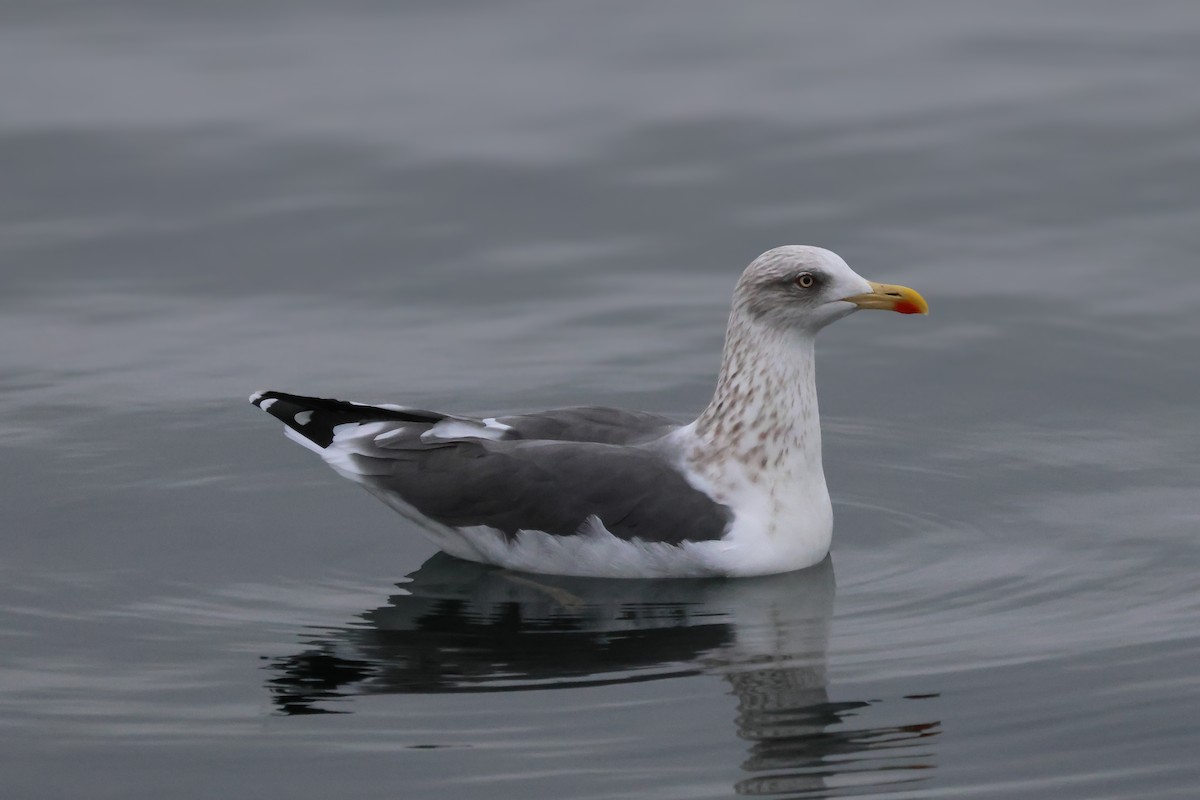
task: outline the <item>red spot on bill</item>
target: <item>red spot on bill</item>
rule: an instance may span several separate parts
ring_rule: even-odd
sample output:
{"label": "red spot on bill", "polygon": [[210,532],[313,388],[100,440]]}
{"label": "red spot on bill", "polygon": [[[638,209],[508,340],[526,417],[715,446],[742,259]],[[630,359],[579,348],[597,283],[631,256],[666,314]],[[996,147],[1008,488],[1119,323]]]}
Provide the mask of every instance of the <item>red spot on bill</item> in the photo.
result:
{"label": "red spot on bill", "polygon": [[894,311],[904,314],[918,314],[922,312],[918,305],[909,301],[899,301],[894,307]]}

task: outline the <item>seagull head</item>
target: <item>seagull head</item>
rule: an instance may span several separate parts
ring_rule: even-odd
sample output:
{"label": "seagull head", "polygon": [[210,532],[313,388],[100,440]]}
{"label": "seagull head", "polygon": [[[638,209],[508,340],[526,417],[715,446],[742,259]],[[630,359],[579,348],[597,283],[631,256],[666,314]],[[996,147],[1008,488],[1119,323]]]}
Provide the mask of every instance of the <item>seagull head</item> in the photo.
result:
{"label": "seagull head", "polygon": [[814,246],[786,245],[767,251],[754,260],[742,274],[734,294],[734,307],[758,322],[776,330],[794,330],[812,335],[830,323],[861,309],[878,309],[907,314],[928,314],[928,305],[919,293],[908,287],[869,281],[855,273],[841,257],[831,251]]}

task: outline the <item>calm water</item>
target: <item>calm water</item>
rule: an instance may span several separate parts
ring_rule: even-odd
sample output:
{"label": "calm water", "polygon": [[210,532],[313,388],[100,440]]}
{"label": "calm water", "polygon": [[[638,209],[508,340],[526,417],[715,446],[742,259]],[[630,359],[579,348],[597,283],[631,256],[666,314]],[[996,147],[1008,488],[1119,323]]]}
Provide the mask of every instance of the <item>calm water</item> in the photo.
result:
{"label": "calm water", "polygon": [[[6,797],[564,798],[889,797],[1192,798],[1200,781],[1200,366],[1200,13],[1194,3],[920,3],[595,5],[315,3],[8,3],[0,21],[0,407],[0,766]],[[437,556],[408,524],[292,444],[243,398],[259,387],[490,413],[590,402],[691,415],[711,391],[732,282],[755,254],[784,242],[833,247],[865,276],[918,287],[934,307],[928,319],[864,313],[826,330],[819,350],[827,471],[838,515],[831,561],[802,573],[745,581],[614,582],[505,574]]]}

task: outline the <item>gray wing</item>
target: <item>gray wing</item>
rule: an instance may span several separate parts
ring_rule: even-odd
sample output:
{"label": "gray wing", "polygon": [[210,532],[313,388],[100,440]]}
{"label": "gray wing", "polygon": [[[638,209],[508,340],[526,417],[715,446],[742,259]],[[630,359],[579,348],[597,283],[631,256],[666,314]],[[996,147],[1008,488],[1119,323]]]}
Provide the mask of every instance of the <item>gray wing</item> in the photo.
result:
{"label": "gray wing", "polygon": [[613,534],[621,538],[674,544],[721,538],[731,518],[731,511],[691,485],[667,459],[654,450],[626,443],[656,440],[678,424],[658,415],[591,407],[577,408],[483,420],[407,408],[371,406],[271,392],[256,393],[251,401],[288,425],[289,435],[319,453],[338,471],[376,493],[395,496],[434,521],[454,527],[486,525],[513,537],[519,530],[535,530],[557,535],[573,535],[593,515]]}
{"label": "gray wing", "polygon": [[679,471],[655,452],[636,447],[595,443],[464,440],[432,447],[396,449],[358,455],[365,475],[358,479],[374,491],[395,494],[425,516],[451,527],[486,525],[513,537],[519,530],[534,530],[556,535],[574,535],[591,515],[597,517],[618,538],[670,543],[719,539],[725,532],[730,519],[730,511],[690,485]]}

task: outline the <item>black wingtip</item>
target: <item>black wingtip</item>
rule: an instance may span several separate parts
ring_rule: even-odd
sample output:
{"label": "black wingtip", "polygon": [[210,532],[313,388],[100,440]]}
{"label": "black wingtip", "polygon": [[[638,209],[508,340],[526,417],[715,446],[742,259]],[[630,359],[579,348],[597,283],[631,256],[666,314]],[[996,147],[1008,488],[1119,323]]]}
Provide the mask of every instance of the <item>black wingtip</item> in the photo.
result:
{"label": "black wingtip", "polygon": [[324,404],[334,404],[338,407],[348,406],[340,401],[312,398],[271,391],[258,391],[249,396],[249,402],[279,420],[286,426],[321,448],[327,447],[333,440],[333,425],[346,420],[342,414],[340,418],[326,419],[323,413],[317,419],[318,409]]}
{"label": "black wingtip", "polygon": [[273,391],[256,391],[249,396],[249,403],[267,412],[276,402],[283,401],[302,406],[310,402],[341,402],[339,401],[326,401],[319,399]]}
{"label": "black wingtip", "polygon": [[416,409],[387,408],[355,403],[329,398],[317,398],[272,391],[258,391],[248,397],[251,403],[282,422],[289,428],[322,448],[329,446],[334,437],[333,428],[340,424],[385,421],[433,424],[445,418],[444,414]]}

